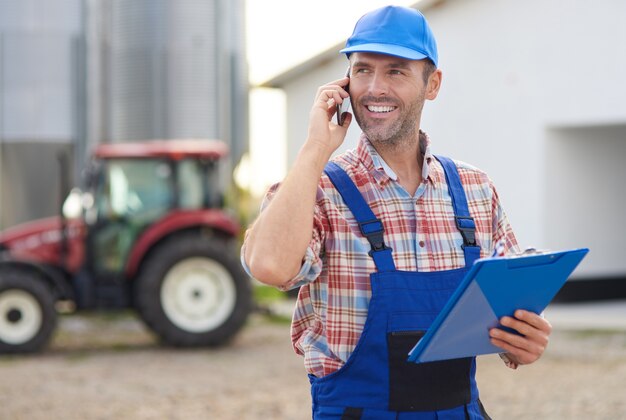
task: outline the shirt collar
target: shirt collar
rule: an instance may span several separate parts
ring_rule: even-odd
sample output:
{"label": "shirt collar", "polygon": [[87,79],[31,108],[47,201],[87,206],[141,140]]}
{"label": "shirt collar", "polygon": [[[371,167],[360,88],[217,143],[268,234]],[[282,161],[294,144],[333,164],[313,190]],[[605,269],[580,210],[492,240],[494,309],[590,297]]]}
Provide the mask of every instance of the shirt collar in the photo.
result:
{"label": "shirt collar", "polygon": [[[357,155],[359,160],[372,175],[378,184],[382,186],[391,180],[397,181],[398,177],[391,168],[378,153],[364,134],[361,135],[357,148]],[[436,180],[432,178],[437,176],[432,169],[432,164],[433,156],[430,149],[430,138],[426,133],[420,130],[420,150],[424,158],[424,163],[422,169],[422,179],[426,180],[432,183]]]}

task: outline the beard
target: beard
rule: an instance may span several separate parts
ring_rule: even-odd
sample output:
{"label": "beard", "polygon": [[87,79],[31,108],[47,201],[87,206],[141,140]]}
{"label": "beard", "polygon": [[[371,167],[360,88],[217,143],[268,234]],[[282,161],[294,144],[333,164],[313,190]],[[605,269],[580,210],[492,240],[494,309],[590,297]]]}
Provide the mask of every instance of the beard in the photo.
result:
{"label": "beard", "polygon": [[[394,149],[413,142],[418,141],[419,122],[421,118],[421,114],[425,100],[424,92],[421,92],[416,99],[405,108],[402,107],[400,102],[393,98],[376,98],[369,96],[362,97],[358,106],[353,108],[355,118],[363,132],[373,145],[385,148]],[[363,102],[373,105],[390,105],[398,107],[399,114],[395,120],[382,122],[372,118],[365,117]]]}

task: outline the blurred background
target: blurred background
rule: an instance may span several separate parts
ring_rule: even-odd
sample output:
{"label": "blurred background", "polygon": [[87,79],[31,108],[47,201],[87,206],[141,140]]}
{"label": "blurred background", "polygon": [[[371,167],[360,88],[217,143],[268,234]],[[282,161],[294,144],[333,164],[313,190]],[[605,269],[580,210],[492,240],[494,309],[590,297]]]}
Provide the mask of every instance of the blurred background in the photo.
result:
{"label": "blurred background", "polygon": [[248,147],[248,79],[245,50],[245,10],[243,1],[151,1],[31,0],[23,1],[1,0],[0,5],[0,93],[0,125],[2,176],[0,227],[4,228],[26,221],[55,214],[59,207],[56,156],[61,149],[71,155],[73,184],[77,185],[90,153],[96,144],[151,139],[199,138],[222,139],[230,146],[230,168],[234,167]]}
{"label": "blurred background", "polygon": [[[348,60],[338,53],[361,14],[389,3],[415,7],[425,13],[437,38],[444,81],[438,99],[426,105],[421,126],[432,138],[434,152],[474,164],[491,175],[522,247],[549,249],[588,247],[592,250],[556,298],[560,302],[584,302],[578,306],[556,306],[550,315],[567,330],[604,331],[583,336],[593,344],[580,344],[581,335],[569,336],[558,357],[583,366],[590,358],[570,361],[569,345],[603,355],[597,371],[623,372],[626,313],[626,261],[622,240],[626,235],[623,213],[626,206],[626,106],[625,1],[531,0],[312,1],[255,0],[0,0],[0,254],[19,241],[23,250],[37,241],[58,243],[54,258],[72,260],[72,246],[65,244],[64,233],[45,236],[30,223],[41,218],[58,217],[73,186],[94,193],[94,161],[121,156],[119,151],[97,147],[161,140],[221,141],[210,159],[185,146],[205,177],[190,196],[205,196],[185,210],[221,210],[225,215],[218,230],[206,217],[197,223],[237,242],[222,251],[235,260],[242,232],[257,214],[263,194],[270,185],[283,179],[305,139],[309,109],[318,86],[344,75]],[[212,373],[226,360],[239,366],[238,350],[246,360],[254,355],[244,349],[259,347],[264,361],[273,366],[272,354],[290,358],[287,322],[293,301],[269,292],[254,295],[252,307],[281,319],[270,327],[254,318],[232,345],[236,355],[218,352],[210,367]],[[306,385],[285,373],[284,381],[302,393],[267,406],[223,411],[192,402],[186,415],[211,418],[304,418],[290,399],[307,404]],[[120,335],[93,337],[99,345],[129,347],[142,350],[160,340],[124,318],[118,324]],[[548,418],[610,418],[626,409],[617,397],[610,399],[611,411],[595,416],[573,405],[553,412],[546,406],[534,412]],[[125,260],[131,238],[109,233],[106,247],[126,241],[126,247],[104,252],[118,271],[96,281],[120,284],[120,272],[134,262]],[[62,322],[60,332],[52,338],[52,350],[75,348],[73,333],[87,334],[85,324],[100,332],[101,318],[83,323]],[[174,405],[154,411],[114,411],[116,417],[157,418],[166,411],[171,419],[192,398],[208,398],[187,389],[178,404],[168,391]],[[17,366],[4,365],[4,391],[17,383],[16,391],[31,389],[32,384],[17,379],[25,369],[46,368],[20,360]],[[93,306],[132,307],[132,298],[106,290]],[[74,280],[88,278],[80,255],[59,270]],[[170,174],[158,165],[146,172],[125,171],[143,184]],[[169,211],[183,206],[184,188],[168,194]],[[85,194],[80,199],[85,230],[100,224],[90,218]],[[356,146],[360,129],[354,123],[340,152]],[[33,417],[19,417],[15,413],[35,413],[15,404],[8,418],[44,418],[45,406]],[[189,169],[171,166],[175,180],[188,179]],[[493,389],[492,402],[507,400],[504,389]],[[262,345],[267,335],[280,344],[281,351]],[[260,401],[278,397],[244,388]],[[141,354],[125,354],[130,372]],[[206,363],[205,353],[192,353],[196,365]],[[590,391],[577,400],[591,403],[597,395]],[[111,394],[108,401],[125,401],[124,396]],[[623,383],[616,382],[611,391],[625,391]],[[109,174],[105,184],[109,190],[116,175]],[[565,376],[574,388],[577,381],[585,378]],[[180,371],[194,374],[194,367],[179,366]],[[176,162],[182,149],[167,155]],[[156,375],[157,361],[145,371]],[[133,236],[139,243],[145,224]],[[65,367],[49,370],[52,379]],[[220,163],[205,168],[206,159]],[[571,368],[555,369],[555,377]],[[220,383],[203,383],[211,390]],[[219,197],[205,193],[217,189]],[[260,368],[258,375],[273,373]]]}
{"label": "blurred background", "polygon": [[[304,140],[309,103],[316,87],[345,73],[346,59],[336,53],[361,14],[388,1],[320,2],[305,8],[293,1],[177,1],[2,0],[0,18],[0,200],[0,229],[59,212],[57,152],[65,149],[71,155],[72,185],[79,185],[81,172],[95,144],[149,139],[214,138],[227,142],[231,152],[225,174],[235,173],[235,184],[257,200],[237,202],[247,222],[255,215],[259,198],[268,186],[282,178]],[[626,170],[621,163],[626,154],[626,106],[622,100],[626,91],[623,75],[626,65],[620,45],[625,30],[620,20],[625,8],[621,2],[602,1],[590,7],[586,1],[514,2],[481,0],[453,1],[394,2],[419,7],[429,19],[439,43],[444,82],[439,98],[425,108],[423,127],[433,137],[434,151],[467,161],[487,171],[494,180],[522,245],[553,249],[587,246],[593,249],[574,277],[612,279],[626,275],[626,260],[620,247],[626,228],[619,220],[626,200]],[[355,147],[359,130],[355,123],[343,148]]]}
{"label": "blurred background", "polygon": [[[304,140],[309,104],[316,87],[345,73],[346,59],[337,53],[361,14],[388,1],[320,2],[305,8],[291,1],[187,1],[1,0],[0,8],[0,229],[57,213],[60,205],[57,154],[62,150],[70,154],[71,185],[80,185],[82,172],[95,145],[148,139],[213,138],[226,142],[230,150],[222,186],[244,193],[233,203],[245,225],[257,214],[259,198],[268,186],[283,177]],[[626,30],[619,20],[626,10],[621,2],[601,1],[590,7],[586,1],[512,2],[482,0],[454,1],[394,2],[419,7],[428,17],[439,43],[444,82],[439,98],[426,107],[422,126],[432,137],[434,151],[468,161],[491,174],[522,246],[556,249],[586,246],[592,251],[573,277],[583,280],[602,279],[619,289],[626,272],[621,243],[626,227],[620,220],[626,201],[626,168],[621,162],[626,155],[626,83],[622,82],[626,63],[620,45]],[[354,123],[342,150],[356,146],[358,126]]]}

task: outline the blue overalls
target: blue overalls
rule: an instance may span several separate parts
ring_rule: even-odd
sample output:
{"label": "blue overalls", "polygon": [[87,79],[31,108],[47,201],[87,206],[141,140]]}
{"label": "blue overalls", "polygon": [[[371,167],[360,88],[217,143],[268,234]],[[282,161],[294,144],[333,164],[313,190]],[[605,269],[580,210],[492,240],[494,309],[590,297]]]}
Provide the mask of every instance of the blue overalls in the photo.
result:
{"label": "blue overalls", "polygon": [[383,240],[384,228],[365,201],[355,185],[341,167],[330,161],[325,171],[349,208],[371,245],[370,255],[373,259],[378,272],[370,274],[371,296],[366,322],[360,340],[344,366],[337,371],[322,378],[310,376],[314,419],[479,419],[488,418],[479,401],[475,377],[475,357],[420,364],[407,362],[407,355],[431,324],[481,251],[475,240],[475,224],[469,213],[465,194],[455,164],[448,158],[436,157],[443,165],[458,227],[464,239],[465,268],[435,272],[413,272],[397,270],[392,257],[392,249],[386,246]]}

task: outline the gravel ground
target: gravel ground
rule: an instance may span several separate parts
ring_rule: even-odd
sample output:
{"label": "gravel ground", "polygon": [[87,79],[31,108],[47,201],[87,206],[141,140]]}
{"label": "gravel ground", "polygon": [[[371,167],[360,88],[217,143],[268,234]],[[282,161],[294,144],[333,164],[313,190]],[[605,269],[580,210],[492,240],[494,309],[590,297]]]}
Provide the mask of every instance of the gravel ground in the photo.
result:
{"label": "gravel ground", "polygon": [[[184,350],[162,347],[132,314],[69,316],[62,319],[49,349],[36,356],[0,356],[0,419],[253,419],[310,419],[310,400],[307,381],[300,358],[293,353],[290,345],[288,324],[257,314],[229,346],[213,349]],[[556,330],[553,335],[549,350],[538,363],[513,371],[506,369],[497,356],[480,356],[478,364],[478,379],[484,404],[494,419],[626,419],[626,331],[572,331]]]}

